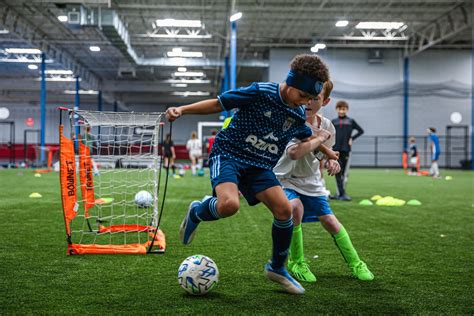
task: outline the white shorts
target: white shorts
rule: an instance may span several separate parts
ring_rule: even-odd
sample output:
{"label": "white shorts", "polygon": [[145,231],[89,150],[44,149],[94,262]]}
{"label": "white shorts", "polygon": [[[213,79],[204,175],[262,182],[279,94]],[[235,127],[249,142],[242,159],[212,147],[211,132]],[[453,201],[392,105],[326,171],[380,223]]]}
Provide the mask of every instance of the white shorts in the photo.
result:
{"label": "white shorts", "polygon": [[417,165],[417,157],[411,157],[410,160],[410,164],[413,165]]}
{"label": "white shorts", "polygon": [[190,158],[193,159],[198,159],[202,158],[202,152],[198,151],[191,151],[189,154]]}

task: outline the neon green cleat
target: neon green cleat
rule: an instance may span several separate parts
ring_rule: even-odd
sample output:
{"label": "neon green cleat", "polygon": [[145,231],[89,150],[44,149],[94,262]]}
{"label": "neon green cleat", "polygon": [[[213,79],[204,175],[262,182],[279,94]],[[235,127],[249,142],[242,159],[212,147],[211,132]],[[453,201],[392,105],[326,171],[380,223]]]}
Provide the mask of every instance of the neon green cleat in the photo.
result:
{"label": "neon green cleat", "polygon": [[360,280],[366,281],[370,281],[374,279],[374,276],[372,272],[368,269],[366,264],[362,261],[360,261],[356,266],[352,267],[351,266],[352,276]]}
{"label": "neon green cleat", "polygon": [[304,282],[316,282],[316,277],[311,271],[309,265],[305,262],[304,261],[300,262],[294,262],[290,260],[288,262],[288,269],[291,274],[299,281]]}

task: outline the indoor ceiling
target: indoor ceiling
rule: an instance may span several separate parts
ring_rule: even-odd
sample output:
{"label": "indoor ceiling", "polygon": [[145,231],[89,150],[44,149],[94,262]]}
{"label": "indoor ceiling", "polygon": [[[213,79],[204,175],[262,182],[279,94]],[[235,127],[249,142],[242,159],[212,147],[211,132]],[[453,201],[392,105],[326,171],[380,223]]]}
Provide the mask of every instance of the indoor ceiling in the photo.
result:
{"label": "indoor ceiling", "polygon": [[[47,53],[47,69],[71,70],[72,74],[48,75],[51,81],[47,85],[49,103],[65,101],[64,91],[76,88],[73,76],[81,76],[81,88],[88,90],[102,90],[107,103],[117,100],[122,107],[144,104],[149,105],[184,104],[215,95],[220,91],[225,57],[229,55],[230,29],[229,16],[240,11],[244,15],[237,22],[238,69],[237,86],[267,78],[270,48],[296,48],[308,50],[317,43],[324,43],[327,48],[398,48],[410,55],[430,47],[468,49],[472,48],[472,2],[468,1],[430,0],[363,0],[355,1],[339,0],[295,1],[273,0],[239,0],[163,1],[141,0],[55,0],[0,0],[0,100],[19,103],[39,100],[39,69],[28,69],[29,63],[12,61],[23,58],[38,59],[40,55],[8,54],[6,48],[37,48]],[[402,27],[395,29],[370,30],[357,28],[357,24],[364,21],[402,22]],[[200,27],[174,27],[160,26],[158,20],[171,19],[200,21]],[[202,57],[179,59],[168,56],[174,53],[178,54],[182,52],[202,53]],[[85,102],[95,102],[94,91],[82,97]],[[184,65],[189,76],[183,77],[177,69]],[[336,27],[336,21],[348,20],[346,27]],[[91,51],[90,46],[99,46],[100,52]],[[68,16],[68,22],[58,20],[60,16]]]}

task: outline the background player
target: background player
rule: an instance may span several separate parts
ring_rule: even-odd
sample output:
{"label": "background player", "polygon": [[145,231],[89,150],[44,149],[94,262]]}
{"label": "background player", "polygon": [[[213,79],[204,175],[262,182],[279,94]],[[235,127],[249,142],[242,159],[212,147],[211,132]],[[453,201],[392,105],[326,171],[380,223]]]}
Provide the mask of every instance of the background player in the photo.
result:
{"label": "background player", "polygon": [[171,165],[172,171],[172,175],[174,176],[176,172],[175,164],[174,164],[176,157],[175,149],[173,141],[171,139],[171,135],[168,133],[166,136],[164,143],[163,141],[164,159],[164,165],[167,170]]}
{"label": "background player", "polygon": [[431,160],[430,175],[434,178],[440,178],[440,176],[438,162],[441,150],[440,149],[439,139],[436,133],[436,128],[432,127],[427,128],[428,137],[430,142],[431,156]]}
{"label": "background player", "polygon": [[291,68],[284,83],[254,83],[247,87],[226,92],[215,99],[207,100],[176,108],[172,107],[167,110],[167,116],[171,122],[184,114],[209,114],[239,108],[230,122],[229,126],[217,134],[210,157],[211,182],[214,197],[199,201],[192,202],[180,230],[180,235],[184,244],[189,244],[193,238],[196,228],[201,221],[212,221],[234,215],[240,208],[239,189],[251,206],[263,202],[272,213],[274,217],[272,228],[273,249],[271,262],[264,266],[266,275],[270,280],[280,283],[288,292],[295,294],[303,294],[304,290],[298,282],[289,275],[284,265],[286,260],[293,230],[292,208],[272,170],[282,154],[288,142],[293,138],[303,139],[310,138],[304,143],[314,151],[330,134],[325,131],[320,131],[313,136],[311,130],[305,123],[304,105],[317,97],[323,87],[323,83],[329,79],[329,72],[324,63],[316,55],[298,55],[291,61]]}
{"label": "background player", "polygon": [[[361,136],[364,132],[362,128],[358,125],[354,119],[347,117],[347,113],[349,109],[349,105],[346,101],[342,100],[337,102],[336,106],[336,110],[338,113],[338,118],[331,120],[336,130],[336,141],[334,146],[334,150],[339,152],[339,163],[341,167],[341,171],[336,176],[337,187],[338,195],[332,198],[344,201],[349,201],[352,199],[346,194],[345,189],[347,184],[348,178],[350,159],[350,154],[353,142],[357,138]],[[352,135],[354,130],[358,132],[354,135]]]}
{"label": "background player", "polygon": [[[363,261],[361,261],[345,229],[332,212],[326,196],[320,170],[320,164],[323,163],[327,169],[329,175],[335,175],[341,170],[337,161],[322,156],[320,152],[309,151],[307,146],[296,139],[289,143],[283,155],[274,169],[276,174],[282,185],[287,196],[290,200],[293,209],[294,227],[290,250],[288,265],[289,270],[299,281],[316,282],[316,277],[312,272],[304,257],[303,244],[303,235],[301,222],[309,222],[320,221],[323,227],[333,238],[335,243],[351,271],[353,276],[361,280],[372,280],[374,277]],[[323,91],[319,94],[318,98],[307,107],[307,122],[311,124],[314,131],[327,130],[331,133],[331,138],[323,144],[330,148],[334,145],[335,129],[332,123],[328,119],[316,114],[319,110],[330,102],[329,96],[333,87],[332,81],[328,81],[324,85]]]}
{"label": "background player", "polygon": [[410,137],[409,140],[409,158],[410,156],[409,165],[411,169],[412,170],[408,173],[411,175],[417,175],[418,173],[418,152],[416,144],[416,141],[414,137]]}
{"label": "background player", "polygon": [[192,171],[192,175],[196,175],[196,171],[197,167],[201,169],[203,164],[202,157],[202,144],[201,139],[197,138],[197,134],[194,130],[191,134],[191,139],[188,140],[186,145],[192,165],[191,167]]}

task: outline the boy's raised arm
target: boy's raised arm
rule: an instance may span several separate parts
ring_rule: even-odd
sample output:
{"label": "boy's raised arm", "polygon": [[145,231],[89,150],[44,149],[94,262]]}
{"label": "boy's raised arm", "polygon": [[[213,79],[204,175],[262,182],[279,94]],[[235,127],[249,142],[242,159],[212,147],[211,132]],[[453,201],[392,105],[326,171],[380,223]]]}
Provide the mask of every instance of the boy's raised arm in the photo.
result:
{"label": "boy's raised arm", "polygon": [[288,148],[287,150],[289,158],[293,160],[297,160],[301,158],[308,153],[315,150],[330,137],[330,133],[327,131],[322,129],[317,131],[310,137],[300,143],[294,145]]}
{"label": "boy's raised arm", "polygon": [[166,114],[167,119],[171,122],[175,121],[177,119],[181,116],[185,114],[209,114],[221,112],[222,108],[217,99],[209,99],[207,100],[200,101],[192,104],[179,107],[171,107],[167,109]]}

